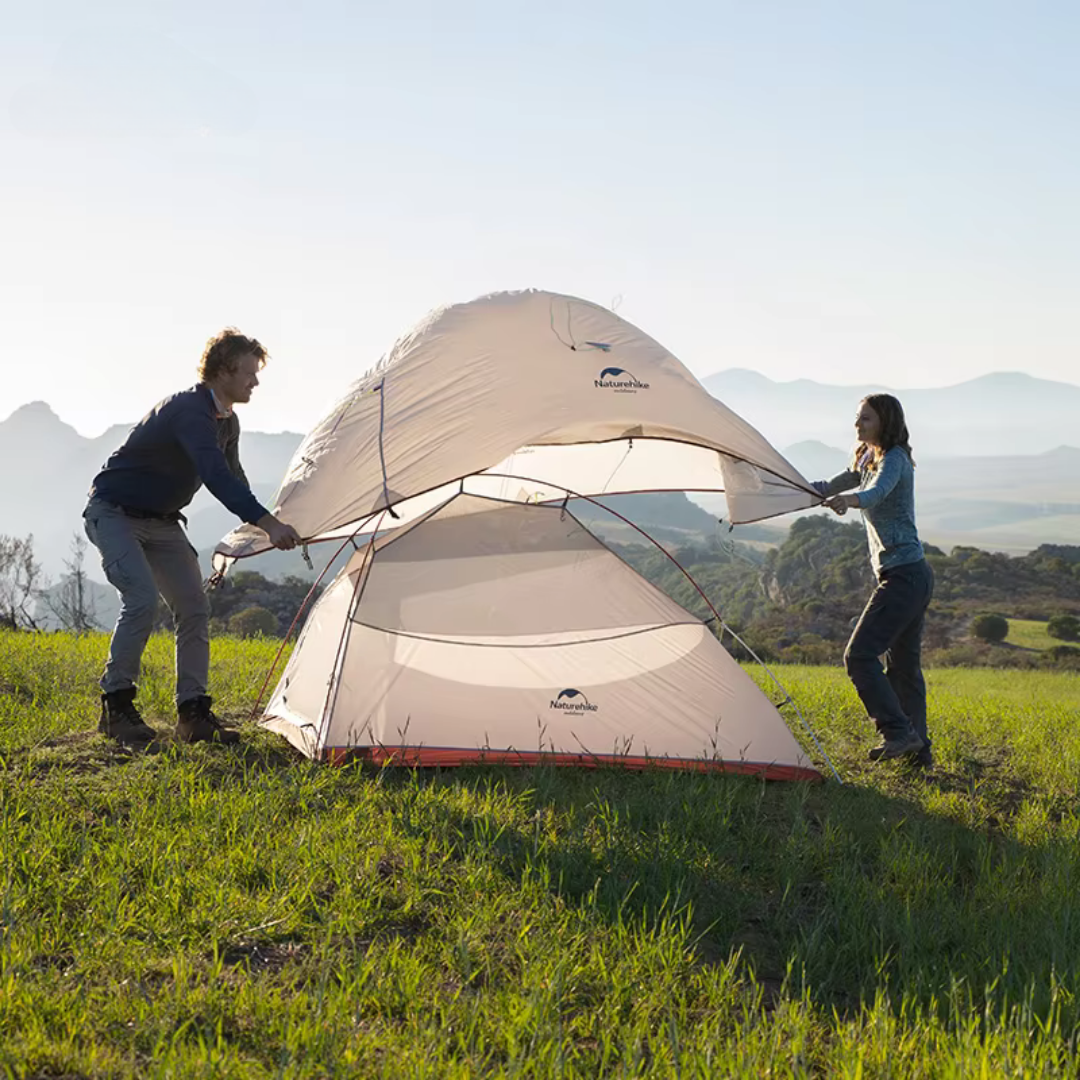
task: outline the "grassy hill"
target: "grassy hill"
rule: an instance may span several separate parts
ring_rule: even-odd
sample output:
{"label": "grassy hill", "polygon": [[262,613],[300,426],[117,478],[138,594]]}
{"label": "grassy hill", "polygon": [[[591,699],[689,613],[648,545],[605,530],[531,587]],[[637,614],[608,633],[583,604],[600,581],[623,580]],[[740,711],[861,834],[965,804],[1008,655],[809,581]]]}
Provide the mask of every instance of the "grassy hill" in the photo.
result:
{"label": "grassy hill", "polygon": [[1059,646],[1064,642],[1050,636],[1047,631],[1047,621],[1038,620],[1008,619],[1009,628],[1007,638],[1008,643],[1025,649],[1041,651]]}
{"label": "grassy hill", "polygon": [[[783,542],[762,552],[747,549],[741,542],[725,543],[722,532],[705,543],[683,545],[676,554],[725,619],[764,657],[791,662],[839,662],[854,620],[858,617],[873,586],[863,525],[821,516],[796,519]],[[1045,545],[1018,557],[959,546],[947,554],[928,546],[928,559],[935,573],[935,591],[923,646],[933,663],[1043,664],[1078,665],[1080,654],[1016,649],[1018,642],[1010,639],[1007,648],[977,646],[967,636],[974,615],[998,612],[1012,619],[1044,622],[1057,613],[1080,613],[1080,546]],[[635,569],[682,604],[703,617],[708,614],[695,589],[677,566],[660,551],[619,547],[619,552]]]}
{"label": "grassy hill", "polygon": [[[867,723],[840,669],[784,667],[780,671],[847,783],[785,784],[664,772],[480,769],[419,773],[314,766],[251,726],[236,751],[169,745],[156,754],[127,758],[91,732],[106,637],[1,633],[0,650],[0,1073],[14,1077],[635,1076],[1073,1076],[1080,1025],[1080,924],[1073,909],[1080,868],[1080,677],[1070,673],[931,670],[928,683],[939,768],[928,779],[866,762]],[[214,691],[229,718],[248,714],[277,642],[214,641]],[[152,640],[142,690],[153,720],[164,728],[173,678],[170,640]]]}

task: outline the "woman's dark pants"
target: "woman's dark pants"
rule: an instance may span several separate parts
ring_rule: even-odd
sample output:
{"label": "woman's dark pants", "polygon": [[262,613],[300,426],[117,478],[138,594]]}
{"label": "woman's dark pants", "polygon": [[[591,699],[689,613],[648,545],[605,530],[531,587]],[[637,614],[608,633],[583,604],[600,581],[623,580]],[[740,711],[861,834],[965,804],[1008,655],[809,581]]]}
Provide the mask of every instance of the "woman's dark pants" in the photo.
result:
{"label": "woman's dark pants", "polygon": [[915,563],[901,565],[881,572],[878,584],[871,596],[848,643],[844,657],[845,667],[867,712],[885,740],[904,736],[910,726],[922,737],[926,745],[921,753],[929,754],[930,741],[927,731],[926,689],[921,667],[921,643],[926,611],[933,593],[934,580],[932,570],[925,559]]}

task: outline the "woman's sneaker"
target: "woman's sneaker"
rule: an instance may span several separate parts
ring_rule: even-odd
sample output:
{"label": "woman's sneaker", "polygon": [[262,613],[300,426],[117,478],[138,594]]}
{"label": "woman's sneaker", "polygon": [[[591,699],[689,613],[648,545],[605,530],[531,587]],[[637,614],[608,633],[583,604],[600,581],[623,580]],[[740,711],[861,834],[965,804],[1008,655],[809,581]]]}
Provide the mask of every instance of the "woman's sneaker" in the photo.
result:
{"label": "woman's sneaker", "polygon": [[134,688],[130,688],[101,694],[101,713],[98,726],[99,732],[122,745],[131,748],[143,748],[149,745],[157,736],[156,730],[146,724],[134,703],[136,692]]}
{"label": "woman's sneaker", "polygon": [[178,707],[178,719],[176,733],[178,741],[186,743],[209,742],[221,744],[236,744],[239,740],[239,733],[224,727],[219,719],[211,710],[212,699],[208,696],[205,695],[182,702]]}

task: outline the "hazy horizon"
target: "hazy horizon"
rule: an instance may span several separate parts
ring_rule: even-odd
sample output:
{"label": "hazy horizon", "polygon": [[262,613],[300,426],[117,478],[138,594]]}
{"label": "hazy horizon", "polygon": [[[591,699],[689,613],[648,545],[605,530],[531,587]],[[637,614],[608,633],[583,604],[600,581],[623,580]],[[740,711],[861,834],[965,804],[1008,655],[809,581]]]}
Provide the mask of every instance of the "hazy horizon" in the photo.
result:
{"label": "hazy horizon", "polygon": [[[883,387],[886,391],[896,390],[898,394],[936,390],[947,390],[971,382],[996,376],[1021,376],[1080,389],[1080,383],[1069,380],[1046,380],[1023,372],[991,371],[957,383],[934,387],[909,387],[902,389],[873,381],[848,386],[840,383],[827,383],[803,376],[784,380],[772,379],[760,372],[745,368],[728,368],[700,377],[705,381],[734,372],[744,372],[764,378],[775,385],[780,386],[803,382],[838,390],[850,390],[857,393],[869,386]],[[100,437],[112,428],[136,423],[156,402],[149,402],[139,416],[111,420],[102,427],[88,431],[81,428],[61,413],[45,398],[36,398],[16,404],[6,414],[0,414],[0,424],[9,419],[22,408],[36,404],[45,404],[60,421],[71,427],[83,438],[92,439]],[[263,434],[303,434],[322,418],[322,414],[312,416],[308,424],[295,427],[284,427],[271,430],[263,427],[253,427],[244,420],[256,402],[262,388],[256,388],[252,403],[240,406],[242,429]],[[1060,445],[1074,445],[1064,436]],[[194,385],[194,374],[189,383],[184,385]]]}

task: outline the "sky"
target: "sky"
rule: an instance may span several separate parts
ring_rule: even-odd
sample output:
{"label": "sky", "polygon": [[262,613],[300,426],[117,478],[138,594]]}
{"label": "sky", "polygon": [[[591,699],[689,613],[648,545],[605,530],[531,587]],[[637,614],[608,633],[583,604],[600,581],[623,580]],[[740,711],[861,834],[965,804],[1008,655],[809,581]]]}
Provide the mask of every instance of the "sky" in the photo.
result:
{"label": "sky", "polygon": [[614,306],[700,375],[746,367],[776,379],[914,387],[950,385],[997,370],[1080,384],[1076,300],[1080,293],[1080,5],[1071,2],[744,0],[733,2],[332,0],[140,0],[136,3],[0,0],[0,420],[28,401],[43,400],[86,436],[140,417],[160,397],[191,384],[205,340],[226,324],[260,338],[272,357],[243,421],[248,429],[307,431],[339,393],[431,308],[503,289],[540,287]]}

